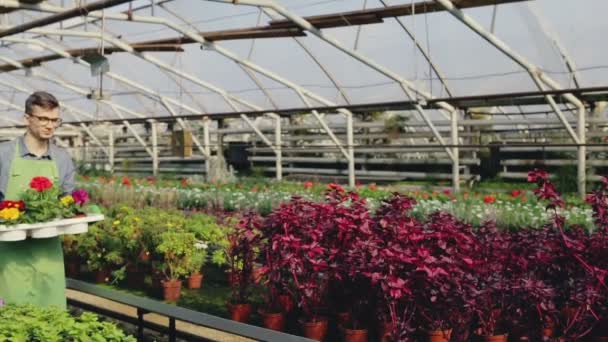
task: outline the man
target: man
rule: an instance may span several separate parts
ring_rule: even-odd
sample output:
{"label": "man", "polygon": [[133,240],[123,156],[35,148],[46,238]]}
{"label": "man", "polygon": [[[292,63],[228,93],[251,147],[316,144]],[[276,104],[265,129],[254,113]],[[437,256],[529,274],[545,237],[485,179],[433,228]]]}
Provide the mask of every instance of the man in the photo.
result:
{"label": "man", "polygon": [[[66,193],[71,193],[75,188],[74,178],[75,170],[73,162],[68,153],[51,142],[56,128],[61,124],[59,101],[51,94],[44,92],[35,92],[28,97],[25,104],[25,116],[26,134],[12,141],[0,144],[0,197],[6,200],[17,200],[20,193],[27,189],[32,178],[38,176],[48,177]],[[62,308],[66,308],[65,281],[62,246],[58,237],[43,239],[29,239],[21,241],[0,243],[0,296],[5,302],[18,304],[29,303],[41,306],[53,305]]]}

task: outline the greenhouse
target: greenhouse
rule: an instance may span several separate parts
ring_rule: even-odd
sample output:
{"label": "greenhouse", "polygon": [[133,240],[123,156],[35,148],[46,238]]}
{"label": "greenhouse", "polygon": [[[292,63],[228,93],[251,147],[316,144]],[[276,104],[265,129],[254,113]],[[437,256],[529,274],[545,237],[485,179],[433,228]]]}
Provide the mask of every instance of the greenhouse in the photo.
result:
{"label": "greenhouse", "polygon": [[603,43],[608,2],[600,0],[35,0],[0,0],[0,341],[608,341],[608,83],[608,50]]}

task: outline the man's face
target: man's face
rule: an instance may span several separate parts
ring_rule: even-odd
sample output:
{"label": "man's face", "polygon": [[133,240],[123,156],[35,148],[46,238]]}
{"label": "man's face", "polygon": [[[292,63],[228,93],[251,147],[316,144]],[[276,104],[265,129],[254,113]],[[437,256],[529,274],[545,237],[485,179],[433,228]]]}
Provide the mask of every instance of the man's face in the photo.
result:
{"label": "man's face", "polygon": [[59,108],[49,109],[45,109],[38,106],[32,106],[32,113],[31,113],[25,115],[26,124],[30,133],[35,137],[41,140],[48,140],[52,138],[56,129],[60,123],[59,112]]}

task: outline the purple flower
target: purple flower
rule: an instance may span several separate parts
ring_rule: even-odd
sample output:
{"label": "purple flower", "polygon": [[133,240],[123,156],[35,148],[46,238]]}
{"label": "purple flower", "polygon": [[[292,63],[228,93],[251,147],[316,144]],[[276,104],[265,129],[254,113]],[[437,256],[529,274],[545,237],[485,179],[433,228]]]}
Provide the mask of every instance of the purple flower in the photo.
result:
{"label": "purple flower", "polygon": [[75,203],[81,206],[85,205],[89,198],[89,196],[86,190],[84,189],[76,189],[72,194]]}

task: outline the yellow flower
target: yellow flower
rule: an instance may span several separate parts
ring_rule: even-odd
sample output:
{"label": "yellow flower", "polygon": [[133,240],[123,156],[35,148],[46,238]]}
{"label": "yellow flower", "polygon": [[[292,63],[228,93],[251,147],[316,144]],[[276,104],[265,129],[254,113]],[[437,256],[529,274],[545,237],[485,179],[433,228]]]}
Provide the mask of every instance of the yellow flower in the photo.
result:
{"label": "yellow flower", "polygon": [[73,203],[74,203],[74,198],[70,195],[68,195],[61,198],[60,201],[64,206],[67,206]]}
{"label": "yellow flower", "polygon": [[120,224],[120,221],[119,220],[115,220],[113,223],[114,226],[115,224],[115,226]]}
{"label": "yellow flower", "polygon": [[15,208],[7,208],[0,210],[0,218],[7,221],[10,221],[18,219],[20,215],[20,213],[19,209]]}

